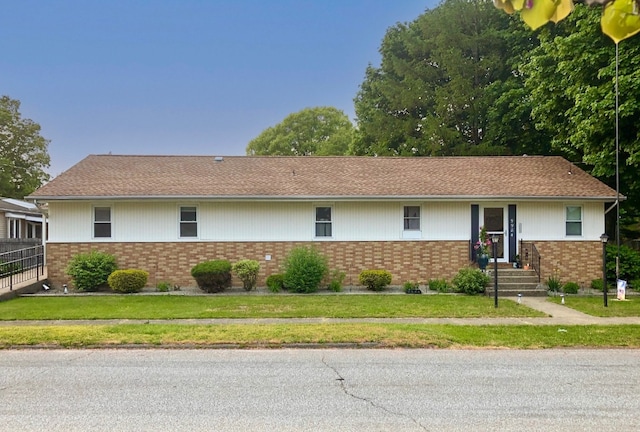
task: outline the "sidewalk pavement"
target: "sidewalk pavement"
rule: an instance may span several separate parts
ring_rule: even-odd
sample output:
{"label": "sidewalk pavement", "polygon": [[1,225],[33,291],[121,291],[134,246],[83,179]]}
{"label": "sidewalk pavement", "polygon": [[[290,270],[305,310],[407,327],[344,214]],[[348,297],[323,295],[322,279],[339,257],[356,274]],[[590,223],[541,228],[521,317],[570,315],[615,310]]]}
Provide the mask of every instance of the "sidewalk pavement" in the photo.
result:
{"label": "sidewalk pavement", "polygon": [[[484,326],[489,325],[547,325],[551,326],[586,325],[616,325],[629,324],[640,325],[640,317],[594,317],[564,306],[547,301],[545,297],[530,297],[522,300],[522,304],[545,313],[548,317],[535,318],[531,317],[503,318],[352,318],[304,318],[218,319],[186,319],[150,320],[117,319],[101,320],[56,320],[0,321],[0,326],[40,326],[51,325],[55,326],[80,325],[148,324],[186,324],[195,325],[254,324],[317,324],[340,323],[384,323],[407,324],[443,324]],[[518,298],[506,298],[516,302]]]}

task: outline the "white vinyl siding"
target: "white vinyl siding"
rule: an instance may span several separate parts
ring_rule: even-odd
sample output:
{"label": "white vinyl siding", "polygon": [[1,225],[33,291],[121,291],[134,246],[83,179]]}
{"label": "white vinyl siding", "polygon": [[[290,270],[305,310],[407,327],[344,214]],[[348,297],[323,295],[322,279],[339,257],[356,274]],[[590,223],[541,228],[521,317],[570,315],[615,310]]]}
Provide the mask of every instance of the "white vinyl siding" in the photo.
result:
{"label": "white vinyl siding", "polygon": [[[551,202],[534,203],[527,202],[518,204],[516,230],[518,239],[529,240],[564,240],[577,241],[584,240],[599,241],[599,237],[604,231],[604,204],[597,202],[555,203]],[[581,236],[566,236],[566,206],[576,206],[581,207],[582,218],[581,225],[582,232]]]}
{"label": "white vinyl siding", "polygon": [[[130,242],[162,242],[179,241],[180,207],[197,206],[198,237],[191,240],[224,242],[231,241],[254,242],[311,241],[315,239],[315,208],[321,206],[331,206],[331,237],[327,241],[395,241],[404,239],[403,207],[415,203],[362,201],[340,201],[325,205],[311,202],[237,201],[213,201],[185,202],[151,201],[123,201],[110,203],[70,201],[49,202],[49,242],[93,242],[107,241]],[[513,202],[517,207],[517,238],[527,240],[597,240],[604,230],[603,202]],[[420,237],[414,240],[443,240],[468,241],[471,237],[471,202],[429,201],[414,204],[420,206]],[[93,211],[94,207],[111,208],[112,238],[93,238]],[[582,237],[565,236],[565,206],[582,207]]]}

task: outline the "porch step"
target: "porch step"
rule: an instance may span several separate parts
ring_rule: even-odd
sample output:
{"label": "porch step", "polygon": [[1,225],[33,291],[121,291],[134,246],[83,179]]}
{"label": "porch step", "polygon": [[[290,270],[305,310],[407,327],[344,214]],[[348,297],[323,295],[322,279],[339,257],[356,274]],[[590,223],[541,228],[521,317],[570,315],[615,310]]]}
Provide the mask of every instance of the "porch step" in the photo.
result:
{"label": "porch step", "polygon": [[[517,297],[519,293],[523,296],[547,296],[547,289],[539,283],[537,273],[533,270],[529,270],[509,268],[498,268],[498,292],[499,296],[504,296]],[[485,292],[486,295],[494,296],[494,276],[493,269],[486,271],[491,280]]]}

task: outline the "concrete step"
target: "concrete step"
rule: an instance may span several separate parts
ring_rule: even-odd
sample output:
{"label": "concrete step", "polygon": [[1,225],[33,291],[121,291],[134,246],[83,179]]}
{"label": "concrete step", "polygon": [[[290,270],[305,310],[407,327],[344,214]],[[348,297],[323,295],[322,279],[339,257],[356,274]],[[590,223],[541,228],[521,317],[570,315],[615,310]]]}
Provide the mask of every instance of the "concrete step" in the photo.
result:
{"label": "concrete step", "polygon": [[[529,270],[509,268],[498,268],[498,292],[499,296],[516,296],[520,294],[523,296],[547,296],[546,288],[540,285],[538,281],[538,277],[535,271],[530,269]],[[494,296],[494,275],[493,270],[488,270],[486,274],[490,277],[491,281],[485,292],[487,295]]]}

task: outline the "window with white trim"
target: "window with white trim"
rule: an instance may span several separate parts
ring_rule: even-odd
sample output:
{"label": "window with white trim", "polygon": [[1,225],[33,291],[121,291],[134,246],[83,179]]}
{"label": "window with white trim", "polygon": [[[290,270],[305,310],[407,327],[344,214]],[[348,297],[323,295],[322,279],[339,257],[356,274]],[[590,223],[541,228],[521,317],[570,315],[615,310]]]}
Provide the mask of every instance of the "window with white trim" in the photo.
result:
{"label": "window with white trim", "polygon": [[112,234],[111,207],[94,207],[93,230],[93,234],[94,238],[111,238]]}
{"label": "window with white trim", "polygon": [[179,229],[181,238],[189,238],[198,236],[197,208],[198,207],[192,206],[185,206],[180,208],[180,224]]}
{"label": "window with white trim", "polygon": [[566,236],[582,236],[582,207],[578,206],[566,206],[565,216],[566,232]]}
{"label": "window with white trim", "polygon": [[404,206],[404,231],[420,231],[420,206]]}
{"label": "window with white trim", "polygon": [[315,207],[315,237],[332,237],[332,207]]}
{"label": "window with white trim", "polygon": [[8,238],[21,238],[21,224],[19,219],[11,218],[8,219],[9,227],[9,234]]}

